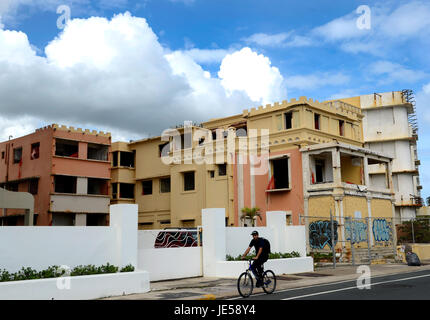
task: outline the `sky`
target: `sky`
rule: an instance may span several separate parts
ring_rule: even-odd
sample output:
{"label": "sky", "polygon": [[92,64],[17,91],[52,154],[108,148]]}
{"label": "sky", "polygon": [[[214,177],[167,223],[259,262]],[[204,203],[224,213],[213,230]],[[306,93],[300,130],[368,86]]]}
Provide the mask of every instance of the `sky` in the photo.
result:
{"label": "sky", "polygon": [[113,141],[125,141],[160,135],[164,129],[181,124],[188,120],[199,123],[215,117],[223,117],[240,113],[245,109],[302,96],[323,100],[406,89],[413,89],[416,98],[419,130],[418,151],[423,198],[430,197],[430,114],[427,110],[430,99],[430,0],[401,1],[309,0],[305,1],[281,0],[67,0],[0,0],[0,141],[30,133],[37,128],[56,123],[94,130],[111,132]]}

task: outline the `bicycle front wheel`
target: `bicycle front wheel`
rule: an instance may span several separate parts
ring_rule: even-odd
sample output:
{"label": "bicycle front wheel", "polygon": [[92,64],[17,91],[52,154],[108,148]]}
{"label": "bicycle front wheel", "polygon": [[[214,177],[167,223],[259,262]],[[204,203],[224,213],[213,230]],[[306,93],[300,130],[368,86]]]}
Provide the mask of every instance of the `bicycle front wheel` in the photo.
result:
{"label": "bicycle front wheel", "polygon": [[276,277],[273,271],[269,270],[268,270],[264,272],[263,277],[263,290],[268,294],[270,294],[274,292],[276,288]]}
{"label": "bicycle front wheel", "polygon": [[237,285],[238,291],[241,296],[245,298],[249,297],[252,293],[253,289],[253,280],[251,276],[248,272],[243,272],[239,277],[237,283]]}

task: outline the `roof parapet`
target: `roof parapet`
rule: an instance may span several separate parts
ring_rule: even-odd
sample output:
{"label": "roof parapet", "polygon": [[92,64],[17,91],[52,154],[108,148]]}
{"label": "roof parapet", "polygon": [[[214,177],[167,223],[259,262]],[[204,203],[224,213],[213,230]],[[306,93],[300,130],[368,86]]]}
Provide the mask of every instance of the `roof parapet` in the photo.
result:
{"label": "roof parapet", "polygon": [[297,99],[295,98],[291,98],[290,101],[284,100],[281,102],[274,102],[274,105],[268,104],[264,107],[260,106],[257,108],[253,107],[249,110],[247,109],[243,110],[243,116],[254,116],[262,114],[268,112],[273,111],[277,111],[284,108],[296,105],[304,104],[332,113],[336,113],[344,116],[350,118],[358,118],[363,117],[362,114],[361,109],[354,106],[350,104],[338,100],[322,103],[317,100],[312,99],[305,96],[302,96]]}
{"label": "roof parapet", "polygon": [[77,133],[92,135],[107,137],[111,137],[111,133],[110,132],[106,132],[94,130],[92,132],[88,129],[83,130],[82,128],[78,128],[76,129],[72,126],[68,127],[64,125],[53,124],[40,128],[36,129],[35,132],[39,132],[45,130],[61,130],[70,132]]}

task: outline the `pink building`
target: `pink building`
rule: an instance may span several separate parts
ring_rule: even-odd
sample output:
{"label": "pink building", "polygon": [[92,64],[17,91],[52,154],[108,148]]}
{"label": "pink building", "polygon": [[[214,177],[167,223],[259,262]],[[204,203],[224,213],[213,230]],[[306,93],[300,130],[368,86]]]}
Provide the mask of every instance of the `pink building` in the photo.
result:
{"label": "pink building", "polygon": [[[0,186],[11,191],[29,192],[34,195],[35,200],[34,217],[34,225],[44,226],[53,225],[108,225],[109,202],[110,160],[111,137],[109,133],[70,128],[53,124],[53,125],[38,129],[33,133],[25,136],[0,143]],[[0,225],[24,225],[24,211],[8,209],[0,210]]]}

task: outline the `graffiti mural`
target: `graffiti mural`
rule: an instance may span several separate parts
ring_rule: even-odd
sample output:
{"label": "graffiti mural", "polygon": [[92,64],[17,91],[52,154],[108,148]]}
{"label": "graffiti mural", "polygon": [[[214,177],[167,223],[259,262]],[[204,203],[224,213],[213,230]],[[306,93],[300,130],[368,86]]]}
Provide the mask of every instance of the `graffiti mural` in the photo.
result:
{"label": "graffiti mural", "polygon": [[386,219],[374,219],[373,222],[372,228],[375,241],[388,241],[392,240],[392,223],[387,221]]}
{"label": "graffiti mural", "polygon": [[[317,249],[323,249],[327,244],[331,249],[333,243],[332,239],[331,222],[328,220],[321,220],[310,223],[309,228],[309,242],[311,247]],[[337,230],[338,226],[338,222],[333,220],[334,232],[334,245],[336,245],[338,238],[338,234]]]}
{"label": "graffiti mural", "polygon": [[346,221],[345,224],[345,234],[346,240],[351,241],[351,232],[352,234],[352,243],[367,242],[368,227],[366,222],[361,221],[353,220],[351,221]]}

